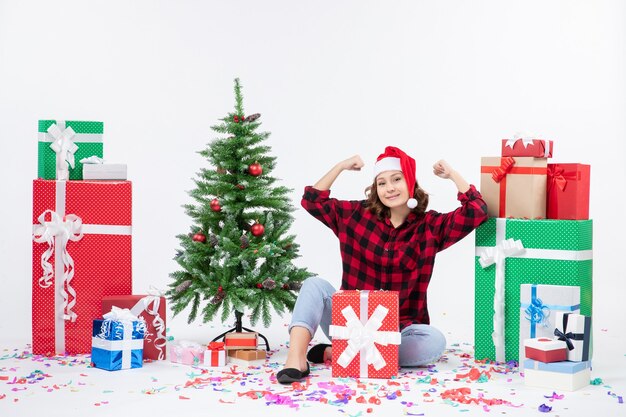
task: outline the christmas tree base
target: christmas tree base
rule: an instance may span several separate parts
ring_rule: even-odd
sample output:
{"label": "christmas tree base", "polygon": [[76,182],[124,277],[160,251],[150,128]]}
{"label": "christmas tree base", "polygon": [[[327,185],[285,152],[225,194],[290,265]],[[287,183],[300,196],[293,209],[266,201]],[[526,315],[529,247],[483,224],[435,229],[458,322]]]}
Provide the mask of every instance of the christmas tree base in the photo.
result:
{"label": "christmas tree base", "polygon": [[224,339],[227,334],[233,332],[241,333],[244,330],[248,332],[256,332],[260,338],[264,340],[267,352],[268,350],[268,353],[270,349],[268,340],[264,335],[260,333],[242,326],[242,319],[243,313],[239,312],[240,311],[235,311],[236,322],[234,327],[226,331],[213,339],[212,341],[217,341],[221,339]]}

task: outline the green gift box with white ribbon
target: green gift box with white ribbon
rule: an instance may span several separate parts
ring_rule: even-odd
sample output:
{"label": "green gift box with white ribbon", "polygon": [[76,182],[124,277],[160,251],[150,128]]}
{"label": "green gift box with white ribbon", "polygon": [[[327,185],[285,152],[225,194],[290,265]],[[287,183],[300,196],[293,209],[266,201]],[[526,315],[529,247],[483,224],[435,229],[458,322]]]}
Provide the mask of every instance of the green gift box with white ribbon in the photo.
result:
{"label": "green gift box with white ribbon", "polygon": [[42,179],[77,180],[83,179],[81,159],[93,156],[103,157],[103,122],[93,121],[85,121],[39,120],[38,125],[38,178]]}
{"label": "green gift box with white ribbon", "polygon": [[519,359],[520,311],[520,285],[525,284],[580,286],[580,314],[592,316],[592,220],[535,220],[491,218],[476,230],[475,285],[475,360],[491,359],[501,362]]}

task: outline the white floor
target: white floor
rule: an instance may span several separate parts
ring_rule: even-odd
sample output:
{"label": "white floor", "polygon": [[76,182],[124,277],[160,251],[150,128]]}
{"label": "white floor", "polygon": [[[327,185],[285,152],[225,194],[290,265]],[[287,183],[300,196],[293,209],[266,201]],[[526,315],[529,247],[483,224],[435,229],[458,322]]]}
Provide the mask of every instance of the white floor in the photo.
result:
{"label": "white floor", "polygon": [[[0,416],[143,416],[231,416],[249,412],[257,416],[290,414],[299,416],[342,415],[354,417],[372,415],[384,416],[407,415],[446,416],[461,412],[463,416],[486,415],[528,416],[540,413],[538,407],[542,404],[552,407],[551,416],[626,416],[626,404],[620,403],[620,397],[626,397],[626,337],[598,326],[595,334],[592,379],[601,379],[602,383],[572,392],[559,391],[525,386],[519,372],[504,367],[478,364],[473,361],[471,344],[463,341],[471,338],[467,335],[448,334],[449,348],[443,359],[430,369],[405,369],[398,379],[392,381],[371,379],[361,381],[332,379],[330,369],[327,365],[313,367],[311,376],[306,383],[293,387],[276,384],[274,376],[286,357],[286,330],[282,322],[264,332],[274,344],[271,356],[262,366],[247,368],[195,368],[166,361],[147,363],[140,369],[111,372],[89,367],[89,356],[41,359],[28,354],[27,341],[14,341],[0,348]],[[447,393],[460,388],[469,390],[464,397],[480,400],[479,404],[465,404],[445,399]],[[472,381],[464,376],[473,368],[491,373],[485,382]],[[207,334],[219,334],[220,328],[204,328]],[[486,405],[487,400],[502,400],[500,404]],[[379,400],[379,404],[369,403],[370,399]]]}

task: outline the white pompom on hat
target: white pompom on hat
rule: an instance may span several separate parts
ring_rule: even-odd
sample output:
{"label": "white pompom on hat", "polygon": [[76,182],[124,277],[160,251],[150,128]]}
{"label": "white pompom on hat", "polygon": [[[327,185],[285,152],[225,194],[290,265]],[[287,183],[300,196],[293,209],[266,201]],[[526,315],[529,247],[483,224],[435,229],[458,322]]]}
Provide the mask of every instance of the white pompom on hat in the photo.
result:
{"label": "white pompom on hat", "polygon": [[374,167],[374,178],[384,171],[395,170],[402,171],[408,188],[409,198],[407,202],[407,206],[412,209],[417,207],[417,200],[413,197],[416,181],[416,164],[415,160],[397,147],[387,146],[384,152],[378,156],[377,160]]}

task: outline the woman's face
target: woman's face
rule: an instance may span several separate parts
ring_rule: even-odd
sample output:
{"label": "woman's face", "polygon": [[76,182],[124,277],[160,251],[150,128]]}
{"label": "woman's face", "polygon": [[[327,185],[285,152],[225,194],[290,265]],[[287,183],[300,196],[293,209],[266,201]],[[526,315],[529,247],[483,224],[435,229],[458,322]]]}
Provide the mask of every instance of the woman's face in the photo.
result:
{"label": "woman's face", "polygon": [[377,194],[381,202],[386,206],[390,208],[402,207],[406,205],[409,195],[407,185],[402,171],[385,171],[376,176],[376,188]]}

